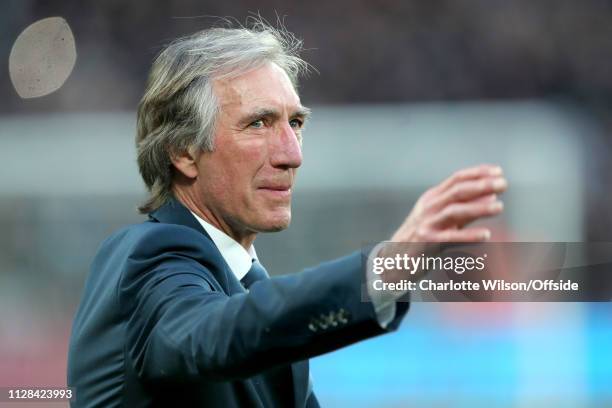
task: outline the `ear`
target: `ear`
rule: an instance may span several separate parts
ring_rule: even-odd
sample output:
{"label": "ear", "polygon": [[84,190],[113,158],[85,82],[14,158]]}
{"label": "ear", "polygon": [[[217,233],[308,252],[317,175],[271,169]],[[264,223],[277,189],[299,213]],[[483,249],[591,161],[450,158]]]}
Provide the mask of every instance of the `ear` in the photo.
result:
{"label": "ear", "polygon": [[196,159],[192,153],[188,151],[177,154],[171,154],[171,161],[174,166],[181,174],[190,179],[195,179],[198,175],[197,163]]}

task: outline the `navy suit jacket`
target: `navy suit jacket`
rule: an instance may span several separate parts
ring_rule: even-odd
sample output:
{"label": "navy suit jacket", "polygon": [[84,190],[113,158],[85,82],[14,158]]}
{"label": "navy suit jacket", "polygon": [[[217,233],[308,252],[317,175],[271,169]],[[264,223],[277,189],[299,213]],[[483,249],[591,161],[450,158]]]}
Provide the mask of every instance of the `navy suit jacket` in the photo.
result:
{"label": "navy suit jacket", "polygon": [[127,227],[115,233],[102,244],[93,262],[73,325],[68,358],[68,385],[75,388],[76,400],[72,402],[72,407],[290,407],[317,407],[318,403],[313,393],[308,390],[309,373],[307,359],[396,328],[407,309],[407,304],[398,303],[396,317],[385,331],[379,326],[372,303],[361,301],[362,265],[360,252],[295,274],[258,281],[246,291],[229,268],[213,242],[190,212],[175,199],[149,215],[149,221]]}

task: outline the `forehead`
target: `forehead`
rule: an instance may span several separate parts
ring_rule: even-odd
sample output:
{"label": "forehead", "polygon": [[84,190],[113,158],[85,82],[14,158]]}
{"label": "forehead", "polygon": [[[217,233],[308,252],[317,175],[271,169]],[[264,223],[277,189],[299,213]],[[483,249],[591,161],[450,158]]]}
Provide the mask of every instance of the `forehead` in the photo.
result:
{"label": "forehead", "polygon": [[301,106],[299,98],[288,76],[283,69],[273,63],[268,63],[261,67],[247,72],[236,77],[216,80],[212,85],[222,111],[247,111],[257,108],[267,107],[281,109],[296,109]]}

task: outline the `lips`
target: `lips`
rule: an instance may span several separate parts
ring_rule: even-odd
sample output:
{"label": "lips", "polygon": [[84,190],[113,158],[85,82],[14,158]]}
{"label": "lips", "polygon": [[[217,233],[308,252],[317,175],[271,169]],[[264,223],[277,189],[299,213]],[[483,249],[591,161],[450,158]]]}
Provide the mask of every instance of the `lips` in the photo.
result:
{"label": "lips", "polygon": [[267,185],[259,187],[261,189],[277,191],[286,191],[291,189],[291,185]]}
{"label": "lips", "polygon": [[291,184],[266,184],[258,187],[258,191],[263,193],[270,197],[273,197],[279,199],[288,199],[291,195]]}

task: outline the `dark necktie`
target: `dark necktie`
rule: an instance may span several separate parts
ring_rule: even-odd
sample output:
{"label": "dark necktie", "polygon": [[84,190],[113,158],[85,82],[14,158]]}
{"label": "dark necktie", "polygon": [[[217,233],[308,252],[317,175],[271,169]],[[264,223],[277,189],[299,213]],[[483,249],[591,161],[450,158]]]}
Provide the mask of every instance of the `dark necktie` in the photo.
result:
{"label": "dark necktie", "polygon": [[265,268],[255,259],[254,259],[251,267],[247,274],[241,279],[241,283],[242,283],[244,287],[248,289],[253,283],[259,280],[266,279],[268,278],[268,274]]}

